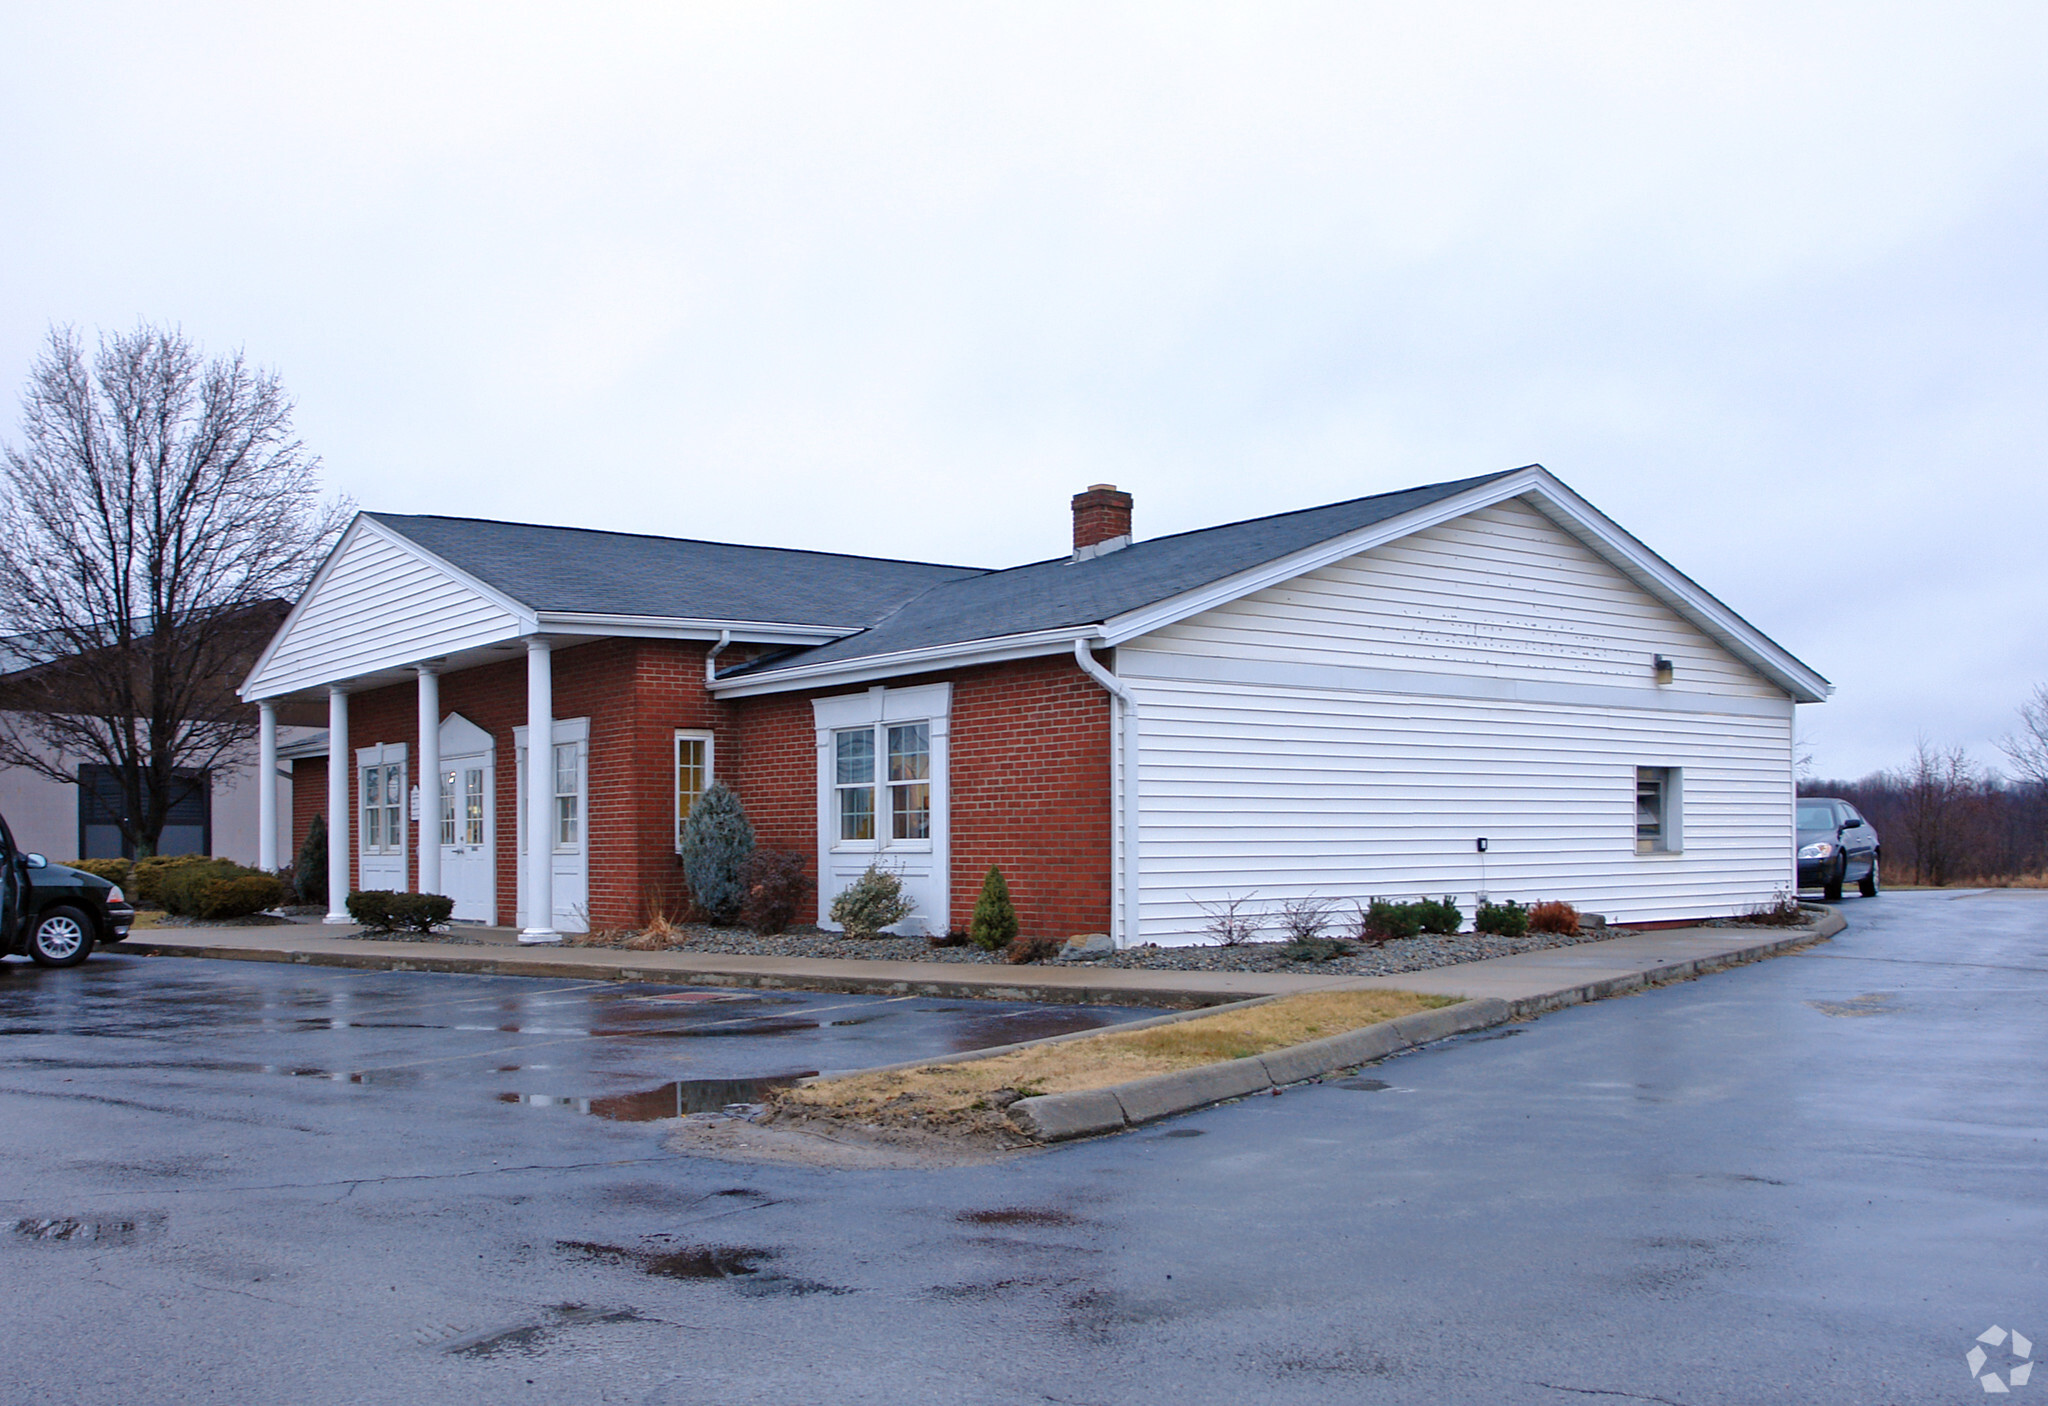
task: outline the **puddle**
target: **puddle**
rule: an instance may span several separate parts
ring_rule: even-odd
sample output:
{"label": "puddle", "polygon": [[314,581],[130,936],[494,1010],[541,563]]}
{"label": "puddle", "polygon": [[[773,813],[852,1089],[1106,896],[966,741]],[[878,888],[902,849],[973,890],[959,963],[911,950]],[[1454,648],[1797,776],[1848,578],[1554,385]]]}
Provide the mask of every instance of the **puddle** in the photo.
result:
{"label": "puddle", "polygon": [[842,1294],[851,1290],[782,1275],[763,1268],[764,1262],[775,1260],[780,1252],[765,1247],[693,1246],[678,1248],[639,1248],[582,1241],[557,1241],[557,1248],[608,1264],[629,1265],[651,1276],[682,1280],[716,1280],[728,1282],[735,1291],[751,1296],[804,1295],[815,1293]]}
{"label": "puddle", "polygon": [[1206,1130],[1197,1128],[1176,1128],[1161,1133],[1158,1137],[1179,1139],[1199,1137],[1206,1135]]}
{"label": "puddle", "polygon": [[1028,1208],[1004,1208],[990,1210],[961,1212],[955,1218],[961,1222],[979,1225],[1070,1226],[1080,1224],[1082,1219],[1070,1213],[1056,1209]]}
{"label": "puddle", "polygon": [[31,1217],[15,1220],[12,1229],[17,1237],[33,1241],[67,1243],[125,1244],[135,1241],[140,1227],[139,1222],[131,1219],[84,1219],[68,1217]]}
{"label": "puddle", "polygon": [[723,1110],[728,1105],[760,1103],[771,1089],[786,1087],[819,1072],[810,1070],[746,1079],[714,1079],[680,1080],[635,1093],[595,1097],[577,1097],[507,1092],[496,1095],[498,1102],[525,1106],[562,1108],[615,1121],[645,1122]]}
{"label": "puddle", "polygon": [[1334,1086],[1347,1090],[1372,1092],[1383,1091],[1391,1087],[1386,1081],[1370,1078],[1360,1077],[1338,1081]]}
{"label": "puddle", "polygon": [[563,1327],[595,1323],[613,1324],[644,1321],[631,1309],[606,1311],[575,1304],[562,1304],[554,1307],[541,1320],[511,1324],[461,1335],[442,1343],[438,1350],[445,1354],[481,1358],[512,1350],[535,1348],[554,1331]]}
{"label": "puddle", "polygon": [[1893,1004],[1894,996],[1889,993],[1865,993],[1843,1001],[1809,1000],[1806,1004],[1828,1016],[1840,1018],[1855,1018],[1894,1013],[1901,1009]]}

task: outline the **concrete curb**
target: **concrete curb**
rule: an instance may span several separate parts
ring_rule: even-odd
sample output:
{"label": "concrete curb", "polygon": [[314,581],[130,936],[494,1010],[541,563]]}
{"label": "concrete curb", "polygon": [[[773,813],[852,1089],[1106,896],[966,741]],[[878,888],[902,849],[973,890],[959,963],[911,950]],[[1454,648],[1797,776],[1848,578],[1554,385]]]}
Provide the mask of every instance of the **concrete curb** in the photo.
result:
{"label": "concrete curb", "polygon": [[1008,978],[955,980],[768,973],[727,970],[700,971],[647,968],[620,962],[567,962],[536,957],[469,956],[308,951],[156,943],[133,937],[110,951],[143,955],[300,964],[362,970],[405,971],[643,982],[693,986],[1009,1001],[1040,1004],[1150,1006],[1191,1014],[1212,1012],[1220,1006],[1274,997],[1192,991],[1163,982],[1155,986],[1067,986]]}
{"label": "concrete curb", "polygon": [[1688,979],[1769,958],[1831,937],[1847,928],[1847,921],[1837,910],[1829,909],[1826,917],[1813,926],[1787,930],[1785,936],[1728,953],[1648,967],[1627,974],[1509,1002],[1514,1018],[1523,1018],[1574,1005],[1626,994],[1650,987]]}
{"label": "concrete curb", "polygon": [[1045,1095],[1020,1100],[1007,1110],[1010,1120],[1035,1141],[1049,1142],[1102,1134],[1234,1098],[1242,1097],[1375,1060],[1396,1052],[1512,1019],[1509,1002],[1487,998],[1414,1014],[1269,1053],[1077,1093]]}

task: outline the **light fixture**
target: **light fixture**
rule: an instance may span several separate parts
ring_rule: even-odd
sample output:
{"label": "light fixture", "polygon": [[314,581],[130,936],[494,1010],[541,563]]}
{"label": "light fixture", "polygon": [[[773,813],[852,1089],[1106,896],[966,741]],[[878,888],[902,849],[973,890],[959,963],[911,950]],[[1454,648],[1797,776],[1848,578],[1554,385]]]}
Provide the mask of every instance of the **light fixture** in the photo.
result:
{"label": "light fixture", "polygon": [[1669,658],[1660,654],[1653,656],[1653,666],[1655,680],[1659,685],[1673,683],[1675,670],[1673,661]]}

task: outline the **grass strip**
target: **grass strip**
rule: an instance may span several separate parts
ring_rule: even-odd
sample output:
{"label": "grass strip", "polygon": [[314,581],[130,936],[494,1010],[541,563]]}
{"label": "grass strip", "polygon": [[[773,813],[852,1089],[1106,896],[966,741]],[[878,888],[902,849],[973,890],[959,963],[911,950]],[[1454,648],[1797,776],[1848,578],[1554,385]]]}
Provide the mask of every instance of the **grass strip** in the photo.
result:
{"label": "grass strip", "polygon": [[1108,1031],[1090,1038],[1043,1045],[987,1059],[825,1079],[775,1092],[773,1101],[779,1113],[825,1117],[837,1121],[934,1128],[963,1123],[983,1124],[1009,1093],[1021,1097],[1092,1090],[1161,1074],[1253,1056],[1459,1002],[1460,998],[1392,990],[1305,993],[1243,1009],[1130,1032]]}

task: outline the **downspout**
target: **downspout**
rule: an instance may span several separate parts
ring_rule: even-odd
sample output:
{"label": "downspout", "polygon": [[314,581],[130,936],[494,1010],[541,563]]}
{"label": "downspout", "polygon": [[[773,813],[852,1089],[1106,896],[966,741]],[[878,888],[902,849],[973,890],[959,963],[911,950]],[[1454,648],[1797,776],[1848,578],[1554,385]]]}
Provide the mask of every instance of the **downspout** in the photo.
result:
{"label": "downspout", "polygon": [[705,660],[706,680],[707,688],[716,682],[716,659],[732,642],[731,629],[722,629],[718,641],[708,652]]}
{"label": "downspout", "polygon": [[1138,703],[1130,687],[1095,661],[1087,637],[1077,637],[1074,642],[1074,657],[1079,667],[1117,700],[1122,766],[1117,782],[1122,790],[1114,802],[1122,817],[1123,843],[1123,919],[1118,937],[1120,947],[1134,946],[1138,938],[1141,888],[1139,861],[1140,795],[1138,783]]}

